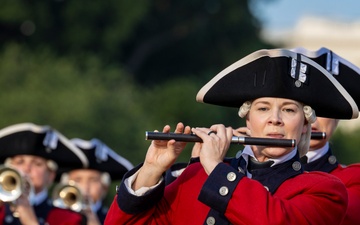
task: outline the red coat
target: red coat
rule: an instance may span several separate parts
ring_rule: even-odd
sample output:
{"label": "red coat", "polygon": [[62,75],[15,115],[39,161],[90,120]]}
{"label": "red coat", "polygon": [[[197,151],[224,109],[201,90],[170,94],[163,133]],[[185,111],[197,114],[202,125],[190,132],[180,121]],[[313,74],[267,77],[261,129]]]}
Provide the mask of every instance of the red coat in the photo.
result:
{"label": "red coat", "polygon": [[[41,208],[43,212],[39,212],[39,208],[35,208],[36,213],[38,217],[39,224],[56,225],[86,225],[87,221],[85,216],[79,213],[70,210],[58,208],[51,206],[49,203],[47,208],[44,202]],[[3,225],[10,224],[20,224],[19,219],[13,217],[8,205],[2,205],[0,208],[0,225],[5,224]],[[46,215],[46,219],[42,218]],[[12,219],[9,219],[9,215],[10,217]]]}
{"label": "red coat", "polygon": [[[190,224],[211,224],[211,219],[215,219],[217,224],[228,224],[224,218],[234,225],[269,224],[279,225],[284,224],[312,224],[321,225],[340,224],[345,214],[347,202],[347,193],[344,184],[334,176],[321,172],[302,173],[296,176],[283,181],[272,195],[259,181],[250,179],[230,166],[224,163],[219,164],[208,177],[200,163],[195,163],[188,166],[182,174],[174,182],[167,186],[163,195],[163,184],[144,196],[139,197],[131,195],[125,188],[124,183],[122,183],[109,210],[104,225],[147,224],[179,225]],[[126,174],[126,177],[131,176],[137,168]],[[268,174],[268,177],[276,176],[276,174]]]}
{"label": "red coat", "polygon": [[1,204],[0,202],[0,225],[1,225],[3,224],[3,220],[5,216],[5,207],[2,202]]}
{"label": "red coat", "polygon": [[327,153],[318,159],[312,162],[304,164],[305,170],[310,171],[321,171],[329,173],[337,177],[345,184],[348,194],[348,205],[346,214],[343,221],[340,225],[349,225],[360,224],[360,164],[353,164],[348,166],[340,165],[337,161],[330,148]]}
{"label": "red coat", "polygon": [[46,221],[48,225],[86,225],[86,218],[82,214],[74,212],[69,210],[57,208],[53,208],[49,213]]}
{"label": "red coat", "polygon": [[348,166],[343,166],[339,165],[336,169],[330,172],[332,174],[341,179],[341,180],[345,185],[347,189],[348,193],[348,206],[344,221],[340,224],[345,225],[349,225],[360,224],[360,164],[353,164]]}

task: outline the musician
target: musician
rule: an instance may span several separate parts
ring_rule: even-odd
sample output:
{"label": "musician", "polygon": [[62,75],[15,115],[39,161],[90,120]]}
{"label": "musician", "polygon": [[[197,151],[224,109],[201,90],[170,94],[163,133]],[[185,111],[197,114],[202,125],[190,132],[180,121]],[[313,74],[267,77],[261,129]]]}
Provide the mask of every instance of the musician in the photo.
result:
{"label": "musician", "polygon": [[[149,147],[143,164],[139,165],[125,175],[107,215],[105,224],[245,224],[339,224],[345,215],[347,203],[347,193],[344,184],[334,176],[320,172],[304,173],[299,160],[308,150],[311,131],[311,123],[316,120],[315,111],[320,116],[332,117],[340,119],[349,119],[358,117],[358,109],[355,102],[342,86],[322,67],[305,57],[287,50],[274,49],[257,51],[236,62],[221,72],[199,90],[196,101],[228,107],[240,107],[239,115],[246,118],[246,123],[253,137],[288,139],[296,139],[296,147],[273,147],[248,145],[232,159],[224,159],[233,135],[233,129],[220,124],[213,125],[209,128],[199,127],[193,129],[178,122],[174,133],[194,134],[201,138],[203,142],[194,144],[193,151],[198,157],[198,162],[191,163],[175,181],[165,187],[163,174],[175,161],[185,147],[185,142],[154,140]],[[170,126],[166,125],[162,131],[166,133],[170,131]]]}
{"label": "musician", "polygon": [[61,183],[65,184],[72,180],[80,189],[83,195],[88,201],[90,207],[83,212],[87,215],[88,221],[88,225],[93,224],[103,224],[108,210],[108,207],[104,205],[103,199],[104,200],[108,192],[109,187],[112,181],[117,180],[121,180],[122,176],[129,170],[133,168],[133,166],[129,161],[118,154],[101,141],[97,139],[86,140],[75,138],[70,141],[79,148],[86,156],[89,162],[89,167],[85,168],[74,166],[68,171],[63,173],[61,177]]}
{"label": "musician", "polygon": [[[27,194],[26,190],[19,199],[15,200],[15,204],[10,207],[11,204],[6,204],[5,214],[1,220],[3,224],[47,224],[51,225],[62,224],[86,224],[86,219],[83,215],[67,210],[53,207],[52,202],[48,195],[48,188],[52,185],[59,165],[64,166],[75,164],[86,167],[88,163],[86,158],[81,151],[74,146],[70,141],[57,131],[48,126],[41,126],[30,123],[22,123],[6,127],[0,130],[0,162],[9,168],[13,168],[22,173],[25,179],[28,179],[31,188]],[[18,218],[14,216],[14,212],[19,213]]]}
{"label": "musician", "polygon": [[[337,119],[318,117],[316,122],[312,124],[312,130],[315,132],[326,132],[326,139],[316,140],[311,140],[309,152],[301,159],[304,164],[304,169],[308,171],[323,171],[334,175],[340,179],[346,186],[348,193],[348,205],[346,214],[342,225],[349,224],[360,224],[360,216],[359,212],[360,206],[360,163],[358,163],[347,165],[340,164],[333,153],[329,141],[337,127],[339,122]],[[360,90],[358,86],[360,82],[360,69],[353,64],[326,48],[321,48],[316,51],[310,51],[302,48],[299,48],[291,50],[300,53],[309,57],[325,68],[327,68],[342,85],[347,89],[359,106],[360,102]]]}

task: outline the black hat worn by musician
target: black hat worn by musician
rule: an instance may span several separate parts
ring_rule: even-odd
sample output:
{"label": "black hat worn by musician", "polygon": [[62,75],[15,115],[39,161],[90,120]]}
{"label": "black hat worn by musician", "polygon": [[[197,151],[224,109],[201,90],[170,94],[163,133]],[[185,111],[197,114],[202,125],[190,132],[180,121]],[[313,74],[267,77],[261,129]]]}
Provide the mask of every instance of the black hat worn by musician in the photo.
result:
{"label": "black hat worn by musician", "polygon": [[[133,168],[133,166],[129,161],[118,154],[101,141],[97,139],[85,140],[77,138],[73,138],[75,139],[71,139],[71,142],[84,153],[90,165],[86,169],[91,169],[96,170],[102,173],[106,173],[110,176],[111,180],[120,180],[125,173],[129,170]],[[83,168],[75,165],[68,168],[68,171],[74,169],[80,169]],[[61,172],[67,172],[66,170]]]}
{"label": "black hat worn by musician", "polygon": [[284,49],[273,49],[271,50],[259,50],[241,59],[223,70],[201,88],[196,97],[196,101],[217,105],[229,107],[241,107],[244,102],[262,97],[271,97],[286,98],[298,101],[310,106],[315,110],[317,116],[341,119],[350,119],[357,118],[359,113],[357,105],[354,100],[347,91],[332,75],[316,62],[303,55]]}
{"label": "black hat worn by musician", "polygon": [[332,74],[335,79],[346,89],[353,98],[359,107],[360,105],[360,89],[358,85],[360,84],[360,68],[356,66],[352,63],[336,54],[331,50],[327,48],[323,47],[315,51],[311,51],[307,49],[299,47],[299,48],[290,49],[291,51],[302,54],[316,62]]}
{"label": "black hat worn by musician", "polygon": [[76,164],[80,167],[88,167],[88,161],[84,154],[64,136],[56,130],[48,126],[41,126],[30,123],[21,123],[6,127],[0,130],[0,163],[4,163],[8,159],[17,155],[29,155],[38,156],[47,159],[49,169],[56,171],[59,167],[72,165]]}

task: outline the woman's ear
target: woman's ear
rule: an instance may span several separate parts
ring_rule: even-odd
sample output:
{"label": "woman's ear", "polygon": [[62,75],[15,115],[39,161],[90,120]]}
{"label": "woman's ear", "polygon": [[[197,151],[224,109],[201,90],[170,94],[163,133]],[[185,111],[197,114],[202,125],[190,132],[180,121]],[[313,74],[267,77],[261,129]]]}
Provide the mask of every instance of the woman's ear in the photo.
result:
{"label": "woman's ear", "polygon": [[49,184],[51,185],[54,181],[56,177],[56,172],[52,170],[48,170],[49,172]]}
{"label": "woman's ear", "polygon": [[309,123],[305,118],[304,126],[303,124],[302,134],[305,134],[308,130]]}
{"label": "woman's ear", "polygon": [[248,117],[246,117],[246,127],[250,129],[251,129],[251,127]]}

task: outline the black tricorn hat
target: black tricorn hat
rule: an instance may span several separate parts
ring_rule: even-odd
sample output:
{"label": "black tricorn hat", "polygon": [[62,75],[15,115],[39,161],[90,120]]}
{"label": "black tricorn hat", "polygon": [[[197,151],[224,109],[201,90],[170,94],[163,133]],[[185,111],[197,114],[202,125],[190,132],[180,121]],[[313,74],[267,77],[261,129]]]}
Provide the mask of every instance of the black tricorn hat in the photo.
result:
{"label": "black tricorn hat", "polygon": [[350,119],[358,117],[358,108],[354,100],[341,84],[327,71],[321,66],[307,57],[289,50],[281,49],[274,49],[272,50],[259,50],[243,58],[226,68],[209,81],[206,85],[201,88],[196,97],[196,101],[222,106],[239,108],[244,102],[256,99],[262,97],[271,97],[292,99],[303,103],[312,107],[315,111],[317,116],[341,119]]}
{"label": "black tricorn hat", "polygon": [[[133,165],[126,159],[118,154],[101,141],[97,139],[85,140],[77,138],[73,138],[75,139],[71,139],[71,142],[79,148],[86,156],[89,162],[89,166],[86,168],[96,170],[102,172],[108,172],[112,180],[120,180],[127,171],[133,168]],[[82,169],[79,167],[71,167],[71,170],[76,169]],[[68,172],[67,170],[62,172]]]}
{"label": "black tricorn hat", "polygon": [[360,68],[356,66],[347,60],[339,56],[329,49],[323,47],[315,51],[311,51],[304,48],[295,48],[290,50],[302,54],[311,59],[319,64],[334,76],[334,77],[348,92],[353,98],[359,107],[360,105],[360,87],[359,89],[360,81]]}
{"label": "black tricorn hat", "polygon": [[71,143],[70,140],[65,137],[59,132],[49,126],[41,126],[30,123],[21,123],[6,127],[0,130],[0,163],[4,163],[7,158],[19,155],[32,155],[42,157],[42,158],[56,162],[58,167],[67,166],[76,164],[76,165],[84,167],[88,166],[88,162],[87,159],[80,149]]}

